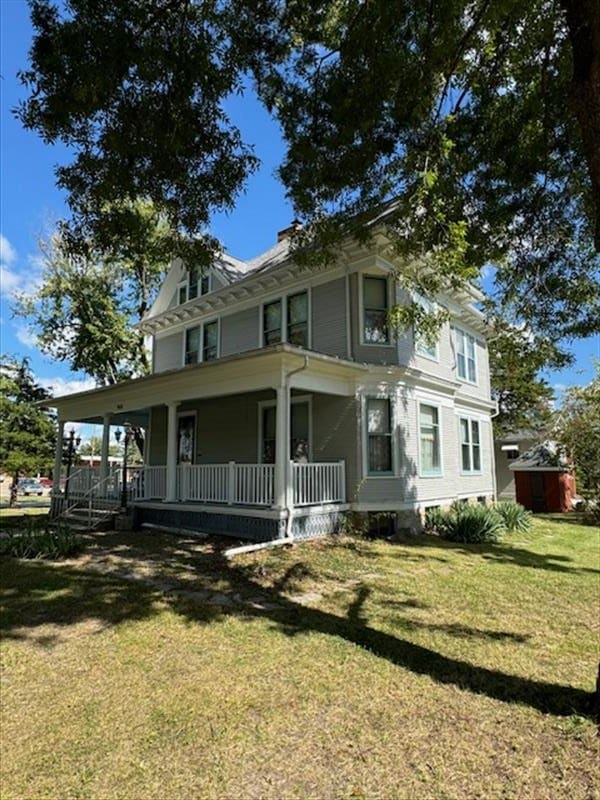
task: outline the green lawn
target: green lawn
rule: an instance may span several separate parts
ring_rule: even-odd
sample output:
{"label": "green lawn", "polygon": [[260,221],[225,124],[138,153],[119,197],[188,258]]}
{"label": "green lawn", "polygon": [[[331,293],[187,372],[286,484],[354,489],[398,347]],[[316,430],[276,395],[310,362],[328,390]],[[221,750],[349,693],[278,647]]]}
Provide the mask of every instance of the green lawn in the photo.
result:
{"label": "green lawn", "polygon": [[2,800],[41,798],[131,799],[228,798],[514,798],[597,798],[598,739],[589,708],[598,665],[600,530],[554,518],[537,519],[531,534],[512,534],[502,545],[458,546],[428,536],[398,543],[345,539],[238,557],[232,564],[221,557],[220,544],[156,534],[95,534],[80,559],[62,563],[3,561],[3,587]]}

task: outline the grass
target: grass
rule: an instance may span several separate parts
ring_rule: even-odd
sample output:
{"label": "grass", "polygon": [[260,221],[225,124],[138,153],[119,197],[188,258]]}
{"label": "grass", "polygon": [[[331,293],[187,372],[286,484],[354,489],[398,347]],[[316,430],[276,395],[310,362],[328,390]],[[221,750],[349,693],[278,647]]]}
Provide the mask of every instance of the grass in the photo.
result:
{"label": "grass", "polygon": [[1,757],[3,800],[30,798],[132,798],[399,798],[596,798],[598,739],[589,708],[598,663],[599,575],[599,529],[554,518],[536,519],[529,534],[511,534],[503,544],[459,545],[426,536],[398,543],[345,539],[244,556],[229,564],[221,555],[220,543],[149,534],[94,534],[81,558],[57,564],[8,560],[3,563],[3,677]]}

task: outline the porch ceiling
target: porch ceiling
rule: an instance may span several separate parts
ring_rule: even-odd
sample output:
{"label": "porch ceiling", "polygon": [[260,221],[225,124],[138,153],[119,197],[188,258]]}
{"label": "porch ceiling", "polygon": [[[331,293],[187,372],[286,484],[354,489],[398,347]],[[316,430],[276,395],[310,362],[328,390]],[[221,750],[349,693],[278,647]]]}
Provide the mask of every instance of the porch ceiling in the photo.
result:
{"label": "porch ceiling", "polygon": [[286,344],[274,346],[168,371],[106,387],[45,401],[44,405],[57,409],[60,418],[71,421],[101,422],[104,415],[111,414],[111,424],[121,424],[125,419],[134,423],[134,414],[146,417],[148,407],[194,399],[216,397],[275,388],[281,384],[287,374],[291,374],[290,387],[343,396],[354,395],[357,378],[368,371],[368,366],[308,351]]}

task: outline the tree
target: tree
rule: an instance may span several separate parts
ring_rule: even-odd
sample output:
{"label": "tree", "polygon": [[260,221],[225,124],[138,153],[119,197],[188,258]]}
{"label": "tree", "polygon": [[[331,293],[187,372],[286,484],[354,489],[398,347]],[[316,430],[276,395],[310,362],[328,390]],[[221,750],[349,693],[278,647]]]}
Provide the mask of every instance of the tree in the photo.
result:
{"label": "tree", "polygon": [[[427,295],[464,284],[489,262],[497,264],[497,298],[504,314],[551,338],[588,335],[600,320],[597,250],[600,246],[600,9],[596,0],[444,0],[429,2],[376,0],[315,3],[307,0],[215,0],[157,0],[150,10],[145,0],[68,0],[62,11],[49,0],[30,0],[35,34],[29,68],[20,76],[32,92],[17,112],[26,127],[37,130],[49,142],[61,140],[74,149],[74,162],[57,170],[58,184],[67,191],[73,215],[63,233],[73,248],[91,240],[102,253],[110,252],[130,225],[123,210],[142,197],[166,219],[165,240],[172,253],[200,266],[208,263],[217,244],[205,231],[213,211],[230,208],[258,160],[223,110],[228,95],[243,91],[248,74],[259,96],[281,123],[288,149],[280,174],[298,213],[309,223],[299,241],[305,257],[327,259],[343,235],[365,238],[373,228],[373,209],[379,207],[392,250],[404,258],[403,282]],[[134,245],[143,250],[143,236]]]}
{"label": "tree", "polygon": [[[40,286],[31,294],[22,294],[17,301],[16,312],[29,319],[41,350],[57,360],[68,362],[71,369],[84,371],[102,385],[149,373],[150,368],[143,335],[131,325],[141,320],[152,301],[164,276],[168,259],[164,247],[165,224],[150,203],[137,201],[120,211],[127,219],[128,236],[118,238],[109,256],[88,245],[73,252],[64,236],[57,234],[48,242],[42,242],[43,268]],[[140,239],[147,243],[143,248],[135,245]]]}
{"label": "tree", "polygon": [[565,391],[561,407],[557,413],[554,434],[573,460],[575,468],[579,490],[600,499],[600,366],[596,365],[596,377],[585,387],[571,387]]}
{"label": "tree", "polygon": [[559,368],[570,360],[561,353],[553,342],[531,336],[526,330],[506,325],[499,327],[489,342],[489,354],[492,395],[498,405],[498,414],[494,420],[494,430],[496,438],[523,430],[531,430],[541,433],[550,427],[552,417],[552,402],[555,394],[546,381],[538,377],[541,370],[548,367]]}
{"label": "tree", "polygon": [[[95,436],[93,436],[81,445],[78,451],[78,456],[84,459],[90,456],[99,456],[102,451],[102,438]],[[109,446],[109,456],[118,457],[122,457],[122,448],[117,444],[110,443]]]}
{"label": "tree", "polygon": [[13,476],[10,499],[11,507],[16,501],[19,474],[33,473],[50,468],[53,463],[56,430],[54,422],[47,409],[42,408],[37,404],[50,397],[48,392],[36,383],[27,360],[18,361],[11,357],[1,356],[0,376],[0,467]]}

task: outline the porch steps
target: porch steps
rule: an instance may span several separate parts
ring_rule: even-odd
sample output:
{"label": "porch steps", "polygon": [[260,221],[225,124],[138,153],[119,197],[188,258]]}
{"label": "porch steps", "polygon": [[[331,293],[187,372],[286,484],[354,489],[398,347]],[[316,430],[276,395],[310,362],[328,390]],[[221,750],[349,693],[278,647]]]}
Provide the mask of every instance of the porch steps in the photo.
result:
{"label": "porch steps", "polygon": [[71,509],[67,514],[61,515],[60,520],[74,531],[83,532],[95,530],[109,530],[114,528],[114,518],[117,512],[116,510],[104,508],[92,508],[91,515],[87,508],[76,508]]}

